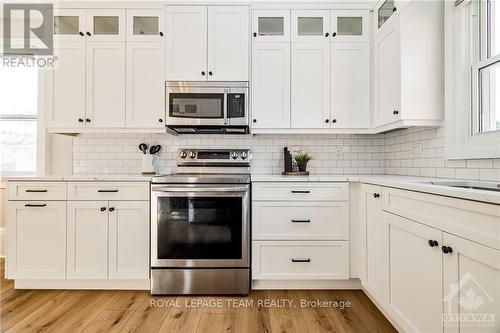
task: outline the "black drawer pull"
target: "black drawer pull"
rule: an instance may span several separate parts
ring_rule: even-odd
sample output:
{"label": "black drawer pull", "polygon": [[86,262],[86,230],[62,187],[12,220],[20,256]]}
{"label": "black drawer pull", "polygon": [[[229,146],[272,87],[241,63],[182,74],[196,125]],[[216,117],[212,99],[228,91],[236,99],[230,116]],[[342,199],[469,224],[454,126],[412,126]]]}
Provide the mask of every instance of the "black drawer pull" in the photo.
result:
{"label": "black drawer pull", "polygon": [[294,223],[309,223],[312,221],[308,219],[306,220],[296,220],[292,219],[291,222]]}
{"label": "black drawer pull", "polygon": [[291,261],[294,263],[307,263],[311,262],[311,259],[310,258],[304,259],[296,259],[292,258]]}
{"label": "black drawer pull", "polygon": [[27,189],[26,192],[29,193],[45,193],[49,191],[45,189],[39,190],[35,190]]}
{"label": "black drawer pull", "polygon": [[46,204],[25,204],[25,207],[45,207],[48,205]]}
{"label": "black drawer pull", "polygon": [[118,192],[118,190],[98,190],[99,193],[114,193]]}
{"label": "black drawer pull", "polygon": [[300,194],[308,194],[311,192],[308,190],[292,190],[291,193]]}

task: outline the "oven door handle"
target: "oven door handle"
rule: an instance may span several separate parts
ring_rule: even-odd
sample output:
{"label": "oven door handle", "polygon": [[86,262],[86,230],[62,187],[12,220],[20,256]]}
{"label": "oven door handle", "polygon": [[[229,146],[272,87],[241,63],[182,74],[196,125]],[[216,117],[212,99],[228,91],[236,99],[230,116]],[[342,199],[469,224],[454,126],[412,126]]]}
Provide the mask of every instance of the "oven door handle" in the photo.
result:
{"label": "oven door handle", "polygon": [[231,187],[226,187],[152,187],[151,191],[158,192],[173,192],[177,193],[182,192],[245,192],[249,191],[248,186],[239,186]]}
{"label": "oven door handle", "polygon": [[228,108],[227,101],[228,93],[228,89],[224,89],[223,111],[224,115],[224,125],[227,125],[228,123]]}

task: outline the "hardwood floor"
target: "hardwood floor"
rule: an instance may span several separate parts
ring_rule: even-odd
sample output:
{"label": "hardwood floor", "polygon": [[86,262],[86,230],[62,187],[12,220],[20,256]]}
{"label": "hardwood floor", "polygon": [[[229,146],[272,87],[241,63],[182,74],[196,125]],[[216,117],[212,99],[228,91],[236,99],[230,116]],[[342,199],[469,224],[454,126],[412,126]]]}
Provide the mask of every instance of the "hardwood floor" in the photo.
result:
{"label": "hardwood floor", "polygon": [[[354,290],[346,291],[252,291],[248,297],[153,297],[146,291],[80,291],[58,290],[14,290],[13,281],[4,279],[4,264],[2,259],[0,266],[0,332],[65,332],[185,332],[300,332],[397,332],[363,292]],[[350,301],[352,306],[343,308],[335,307],[335,301]],[[318,300],[329,301],[326,307],[315,305]]]}

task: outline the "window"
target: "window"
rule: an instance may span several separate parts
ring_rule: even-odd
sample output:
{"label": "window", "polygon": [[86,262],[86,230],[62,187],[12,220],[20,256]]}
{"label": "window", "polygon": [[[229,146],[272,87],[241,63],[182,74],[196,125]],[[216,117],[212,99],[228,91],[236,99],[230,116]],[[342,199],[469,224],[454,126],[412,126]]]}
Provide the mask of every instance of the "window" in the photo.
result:
{"label": "window", "polygon": [[479,36],[479,46],[477,49],[475,62],[473,69],[473,134],[496,131],[500,131],[500,2],[496,0],[477,1],[478,6],[479,20],[477,20]]}
{"label": "window", "polygon": [[32,173],[36,172],[37,130],[38,82],[38,69],[35,67],[6,67],[0,65],[0,171],[3,173]]}

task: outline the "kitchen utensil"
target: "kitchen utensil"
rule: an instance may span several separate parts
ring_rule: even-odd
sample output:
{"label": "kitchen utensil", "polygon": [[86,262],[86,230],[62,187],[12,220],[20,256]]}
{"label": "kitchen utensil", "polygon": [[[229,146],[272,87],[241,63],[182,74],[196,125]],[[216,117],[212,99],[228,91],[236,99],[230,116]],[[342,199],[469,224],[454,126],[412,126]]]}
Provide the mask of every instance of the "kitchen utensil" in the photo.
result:
{"label": "kitchen utensil", "polygon": [[153,145],[152,147],[151,145],[150,151],[149,151],[151,155],[158,153],[161,149],[161,145]]}
{"label": "kitchen utensil", "polygon": [[141,143],[139,146],[139,149],[144,153],[142,154],[147,154],[148,147],[145,143]]}

